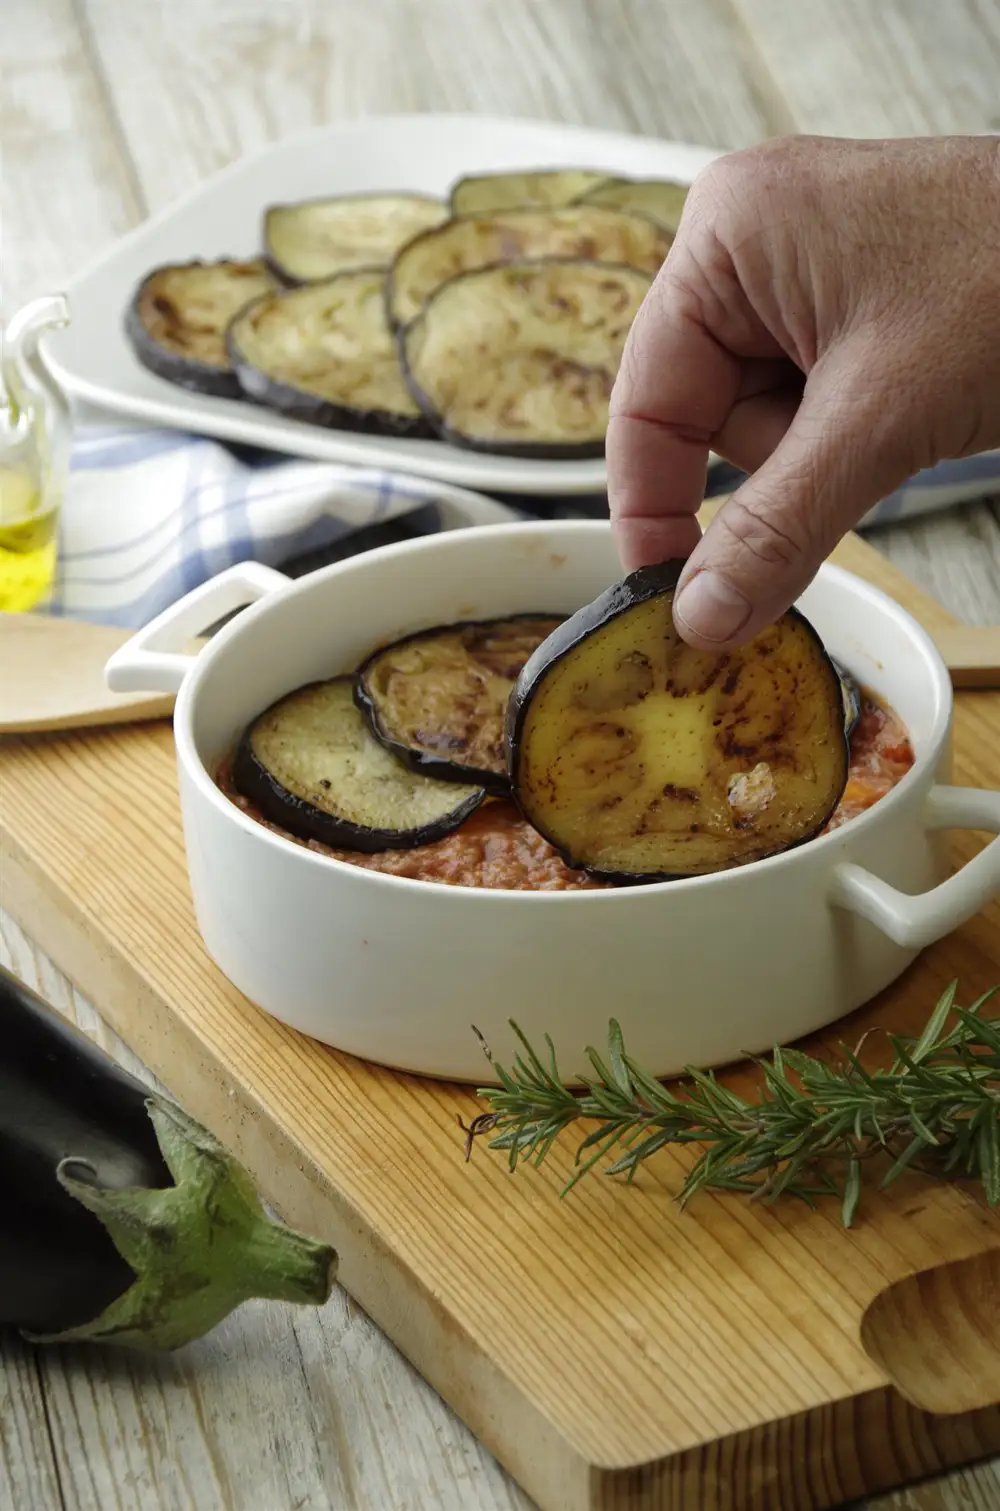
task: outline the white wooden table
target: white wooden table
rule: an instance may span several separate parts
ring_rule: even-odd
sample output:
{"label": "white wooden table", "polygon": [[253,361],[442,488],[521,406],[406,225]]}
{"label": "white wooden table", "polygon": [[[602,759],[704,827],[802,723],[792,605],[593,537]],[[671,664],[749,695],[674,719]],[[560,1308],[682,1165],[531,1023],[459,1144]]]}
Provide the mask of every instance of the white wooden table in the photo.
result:
{"label": "white wooden table", "polygon": [[[3,0],[0,33],[2,116],[3,314],[35,294],[51,290],[121,233],[213,171],[261,144],[338,117],[398,110],[474,110],[570,120],[730,148],[789,131],[868,136],[1000,130],[1000,0]],[[9,1338],[0,1343],[0,1511],[531,1511],[523,1494],[357,1308],[340,1292],[320,1312],[250,1303],[203,1341],[172,1357],[148,1360],[94,1348],[34,1351]],[[871,538],[963,620],[1000,623],[1000,498]],[[22,932],[0,914],[0,956],[135,1069],[142,1069]],[[978,1466],[876,1502],[883,1511],[987,1511],[1000,1505],[1000,1464]]]}

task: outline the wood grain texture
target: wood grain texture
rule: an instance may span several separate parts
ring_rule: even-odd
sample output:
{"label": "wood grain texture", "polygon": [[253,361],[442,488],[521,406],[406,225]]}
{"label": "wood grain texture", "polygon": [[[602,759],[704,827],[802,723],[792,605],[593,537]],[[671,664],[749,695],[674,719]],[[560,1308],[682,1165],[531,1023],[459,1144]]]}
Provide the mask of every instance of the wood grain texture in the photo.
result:
{"label": "wood grain texture", "polygon": [[[174,1092],[237,1151],[290,1220],[333,1238],[342,1254],[344,1283],[547,1511],[637,1511],[689,1505],[703,1511],[824,1506],[1000,1448],[1000,1408],[933,1418],[904,1405],[860,1345],[858,1330],[866,1306],[896,1278],[1000,1244],[1000,1229],[973,1194],[918,1181],[892,1188],[851,1235],[840,1230],[838,1212],[752,1208],[732,1198],[705,1196],[682,1217],[671,1201],[687,1162],[667,1152],[631,1190],[596,1179],[559,1202],[572,1151],[554,1150],[551,1168],[511,1180],[500,1161],[483,1150],[465,1167],[455,1120],[477,1107],[472,1092],[368,1067],[300,1038],[255,1011],[219,977],[194,933],[176,816],[171,736],[165,727],[7,745],[0,769],[10,800],[1,824],[7,905],[31,923],[47,950],[105,1005],[108,1017]],[[932,950],[879,1003],[836,1026],[829,1038],[856,1038],[870,1022],[914,1032],[943,984],[956,974],[971,994],[997,978],[1000,907],[995,905]],[[1000,698],[969,693],[961,700],[957,746],[960,780],[989,784]],[[899,586],[899,577],[858,540],[848,540],[837,556],[885,585]],[[902,593],[912,608],[943,617],[916,592]],[[955,848],[967,858],[976,843],[966,836]]]}
{"label": "wood grain texture", "polygon": [[[201,0],[120,5],[117,0],[86,0],[86,13],[99,43],[109,89],[150,208],[159,208],[198,180],[252,149],[322,122],[367,113],[402,111],[466,111],[542,117],[688,139],[722,147],[740,146],[791,124],[771,100],[766,78],[746,65],[747,38],[725,1],[630,0],[610,8],[600,0],[504,0],[382,0],[371,6],[345,0],[219,0],[207,9]],[[151,111],[158,119],[155,133],[145,128]]]}
{"label": "wood grain texture", "polygon": [[58,289],[67,277],[145,215],[146,208],[132,176],[131,163],[118,138],[113,114],[94,70],[86,36],[76,26],[72,0],[5,0],[1,26],[0,69],[3,88],[2,126],[3,172],[0,176],[0,212],[3,222],[3,254],[0,281],[0,318],[6,320],[23,301]]}
{"label": "wood grain texture", "polygon": [[0,733],[22,733],[168,717],[175,701],[171,695],[116,694],[107,689],[103,669],[110,655],[129,638],[129,633],[108,626],[72,621],[44,615],[0,612],[0,663],[5,669],[0,691]]}
{"label": "wood grain texture", "polygon": [[1000,131],[1000,8],[991,0],[820,0],[733,0],[733,5],[798,132],[869,137]]}
{"label": "wood grain texture", "polygon": [[[142,1358],[120,1350],[85,1348],[35,1349],[11,1334],[0,1334],[0,1509],[6,1511],[200,1511],[274,1511],[285,1506],[334,1511],[469,1511],[469,1494],[487,1511],[532,1511],[529,1500],[340,1286],[324,1309],[299,1309],[268,1302],[248,1303],[206,1338],[173,1356]],[[0,914],[0,962],[17,973],[131,1071],[153,1086],[161,1085],[9,916]]]}
{"label": "wood grain texture", "polygon": [[[998,129],[995,0],[737,0],[630,0],[610,8],[597,0],[514,0],[500,7],[475,0],[385,0],[366,6],[298,0],[214,0],[208,5],[160,0],[5,0],[2,25],[4,249],[0,301],[3,311],[58,284],[145,212],[247,150],[305,126],[366,110],[477,109],[622,126],[729,147],[788,129],[870,132]],[[364,1315],[338,1295],[317,1317],[276,1307],[245,1308],[201,1346],[199,1365],[177,1383],[174,1367],[130,1374],[106,1354],[43,1358],[13,1344],[0,1361],[0,1505],[52,1509],[59,1503],[56,1462],[70,1473],[67,1505],[208,1511],[285,1511],[525,1511],[529,1503]],[[983,506],[878,533],[877,546],[965,620],[1000,623],[1000,553],[995,515]],[[1000,1504],[1000,1474],[985,1465],[878,1501],[880,1511],[986,1511]],[[96,1014],[10,922],[2,927],[20,972],[97,1029]],[[301,1340],[301,1366],[286,1363],[289,1329]],[[50,1359],[56,1404],[45,1423]],[[102,1041],[125,1054],[113,1033],[101,1028]],[[261,1328],[280,1367],[256,1341]],[[933,1458],[922,1458],[913,1473],[932,1472]]]}
{"label": "wood grain texture", "polygon": [[66,1511],[58,1480],[55,1454],[47,1418],[43,1378],[36,1352],[11,1335],[0,1331],[0,1507],[21,1511]]}
{"label": "wood grain texture", "polygon": [[987,625],[1000,625],[1000,496],[993,500],[874,531],[868,536],[869,542],[907,576],[918,582],[963,623]]}

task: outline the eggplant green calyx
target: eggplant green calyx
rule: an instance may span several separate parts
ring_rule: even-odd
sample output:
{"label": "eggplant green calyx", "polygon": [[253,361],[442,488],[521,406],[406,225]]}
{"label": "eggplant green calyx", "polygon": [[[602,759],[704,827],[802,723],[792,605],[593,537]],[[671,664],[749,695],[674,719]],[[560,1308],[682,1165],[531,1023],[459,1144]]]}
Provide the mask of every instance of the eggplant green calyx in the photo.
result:
{"label": "eggplant green calyx", "polygon": [[94,1320],[55,1334],[24,1334],[33,1342],[97,1341],[147,1350],[173,1350],[204,1335],[246,1299],[261,1298],[319,1306],[329,1299],[339,1260],[333,1248],[269,1218],[246,1171],[209,1132],[175,1104],[152,1094],[145,1102],[161,1150],[175,1184],[164,1188],[112,1188],[100,1185],[90,1165],[78,1159],[64,1159],[56,1170],[62,1188],[98,1217],[136,1278],[132,1284]]}

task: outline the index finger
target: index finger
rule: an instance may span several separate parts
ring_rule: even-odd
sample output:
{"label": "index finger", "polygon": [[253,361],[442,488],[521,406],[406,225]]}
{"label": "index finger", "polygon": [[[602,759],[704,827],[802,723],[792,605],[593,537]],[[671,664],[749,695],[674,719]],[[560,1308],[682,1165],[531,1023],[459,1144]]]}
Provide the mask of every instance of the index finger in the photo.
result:
{"label": "index finger", "polygon": [[690,554],[701,536],[696,516],[704,498],[711,438],[720,430],[737,397],[740,379],[740,359],[720,345],[698,320],[665,265],[655,281],[631,328],[612,395],[606,445],[608,489],[612,526],[625,570]]}

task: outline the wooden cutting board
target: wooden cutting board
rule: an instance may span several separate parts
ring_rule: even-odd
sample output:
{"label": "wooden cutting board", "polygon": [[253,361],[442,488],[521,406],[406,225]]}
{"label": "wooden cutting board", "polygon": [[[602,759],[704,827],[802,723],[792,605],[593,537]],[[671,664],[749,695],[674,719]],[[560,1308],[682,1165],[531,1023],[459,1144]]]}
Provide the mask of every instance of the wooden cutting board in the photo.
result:
{"label": "wooden cutting board", "polygon": [[[941,1187],[914,1175],[864,1203],[857,1227],[843,1232],[836,1206],[757,1208],[736,1197],[701,1196],[682,1214],[673,1203],[687,1160],[668,1151],[653,1160],[632,1188],[594,1174],[560,1201],[573,1144],[554,1150],[547,1167],[508,1175],[503,1158],[480,1145],[467,1165],[457,1120],[482,1109],[471,1091],[374,1068],[310,1042],[265,1017],[228,985],[206,956],[193,921],[180,831],[170,727],[165,723],[0,744],[0,884],[3,903],[182,1102],[232,1147],[287,1219],[336,1243],[347,1288],[546,1511],[815,1511],[1000,1449],[1000,1222],[971,1188]],[[964,1001],[1000,979],[1000,909],[995,905],[923,956],[882,999],[820,1037],[832,1047],[872,1026],[917,1030],[947,981],[959,977]],[[961,693],[956,726],[956,781],[1000,786],[1000,694]],[[835,557],[893,594],[933,631],[954,621],[855,537]],[[510,960],[511,1007],[516,1012],[518,974],[532,962]],[[956,859],[967,859],[978,843],[966,834],[956,841]]]}

